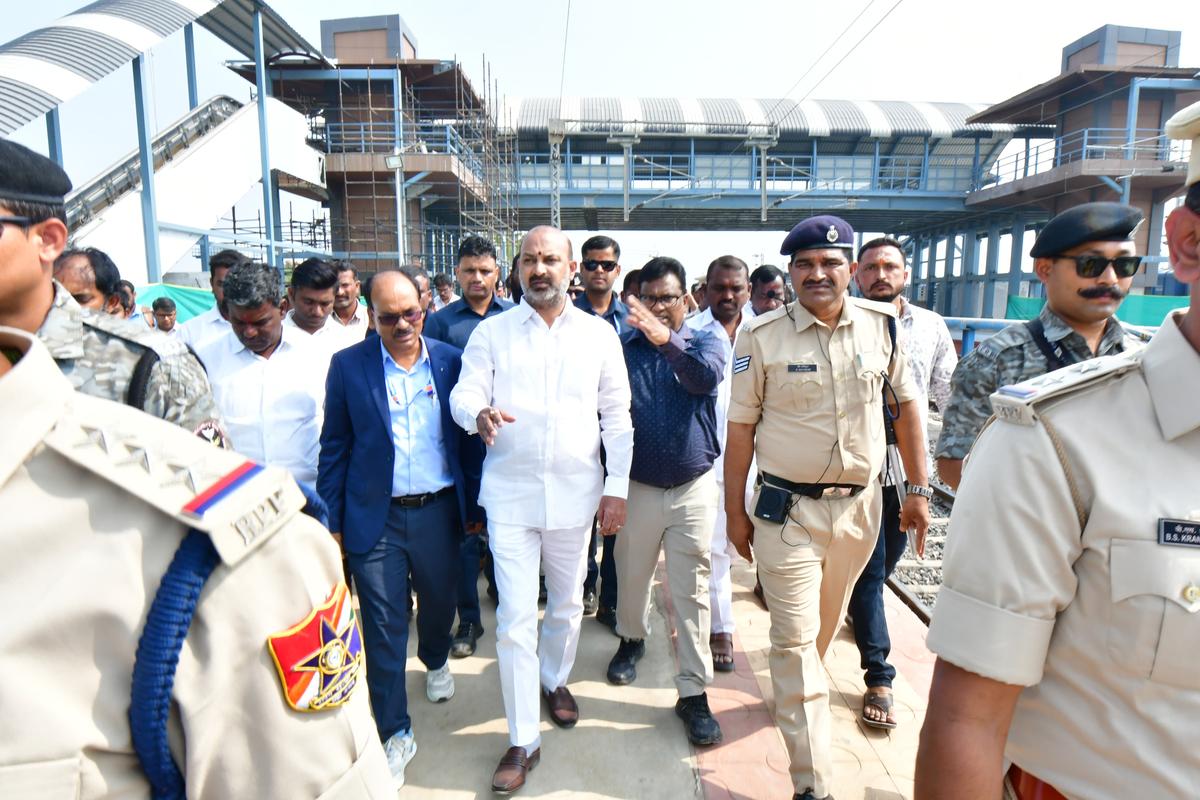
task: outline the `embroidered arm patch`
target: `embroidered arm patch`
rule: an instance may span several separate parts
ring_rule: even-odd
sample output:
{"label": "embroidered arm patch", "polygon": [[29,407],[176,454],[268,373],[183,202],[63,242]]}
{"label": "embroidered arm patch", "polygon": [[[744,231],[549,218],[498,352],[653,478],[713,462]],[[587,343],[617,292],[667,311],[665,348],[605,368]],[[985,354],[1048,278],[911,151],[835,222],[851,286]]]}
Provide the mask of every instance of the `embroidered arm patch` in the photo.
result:
{"label": "embroidered arm patch", "polygon": [[750,367],[751,358],[750,354],[742,357],[735,359],[732,370],[733,374],[736,374],[745,371]]}
{"label": "embroidered arm patch", "polygon": [[344,582],[339,582],[326,603],[314,609],[303,621],[288,629],[268,637],[268,646],[280,677],[286,702],[295,711],[314,712],[343,705],[350,697],[356,685],[364,659],[361,632],[352,608],[349,590]]}

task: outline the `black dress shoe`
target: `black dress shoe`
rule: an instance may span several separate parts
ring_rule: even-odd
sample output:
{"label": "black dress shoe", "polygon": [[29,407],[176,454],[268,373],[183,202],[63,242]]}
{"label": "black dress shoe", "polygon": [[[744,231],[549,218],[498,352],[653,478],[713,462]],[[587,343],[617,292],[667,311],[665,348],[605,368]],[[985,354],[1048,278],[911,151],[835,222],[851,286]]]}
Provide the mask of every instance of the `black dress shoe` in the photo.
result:
{"label": "black dress shoe", "polygon": [[609,628],[616,634],[617,619],[615,610],[611,608],[601,606],[597,609],[595,617],[597,621]]}
{"label": "black dress shoe", "polygon": [[456,658],[464,658],[475,654],[478,639],[484,632],[484,628],[480,625],[468,621],[460,624],[451,644],[450,655]]}
{"label": "black dress shoe", "polygon": [[622,639],[617,652],[611,660],[607,670],[607,680],[614,685],[626,685],[632,683],[636,678],[636,663],[645,653],[644,639]]}
{"label": "black dress shoe", "polygon": [[598,607],[598,599],[594,590],[585,590],[583,594],[583,613],[585,616],[597,613]]}
{"label": "black dress shoe", "polygon": [[687,735],[693,745],[703,746],[716,744],[722,741],[723,735],[718,723],[711,713],[705,692],[698,695],[679,699],[675,707],[676,713],[684,722]]}

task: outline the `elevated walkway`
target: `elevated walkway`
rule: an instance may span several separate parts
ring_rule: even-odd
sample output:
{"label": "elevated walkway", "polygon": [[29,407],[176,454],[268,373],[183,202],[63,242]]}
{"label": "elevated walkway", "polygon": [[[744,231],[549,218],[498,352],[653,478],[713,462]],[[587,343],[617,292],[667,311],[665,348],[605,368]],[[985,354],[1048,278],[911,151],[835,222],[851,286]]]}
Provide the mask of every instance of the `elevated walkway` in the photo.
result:
{"label": "elevated walkway", "polygon": [[[161,262],[168,267],[188,255],[199,239],[217,225],[222,215],[262,181],[256,101],[240,107],[232,99],[219,97],[210,100],[169,127],[155,142],[155,177]],[[73,242],[78,246],[94,246],[109,253],[125,277],[139,285],[148,282],[143,229],[139,159],[135,151],[68,197],[68,213],[72,218]],[[325,197],[323,155],[306,143],[308,124],[303,115],[270,97],[266,104],[273,176],[285,190],[318,200]]]}
{"label": "elevated walkway", "polygon": [[[577,659],[569,686],[580,704],[581,720],[573,730],[559,730],[543,715],[542,761],[519,794],[526,798],[590,798],[686,800],[786,800],[792,796],[786,750],[772,719],[773,699],[767,662],[769,618],[753,597],[754,568],[741,561],[733,567],[735,617],[737,621],[735,672],[717,674],[708,691],[710,705],[724,729],[725,742],[713,748],[692,749],[674,712],[674,639],[660,565],[646,655],[639,663],[636,683],[618,688],[607,683],[604,672],[620,640],[590,617],[584,617]],[[887,589],[885,603],[893,644],[892,662],[899,672],[894,687],[899,728],[889,732],[869,729],[857,722],[864,688],[857,649],[847,628],[838,635],[825,662],[830,681],[835,771],[833,795],[841,800],[900,800],[912,797],[916,746],[925,710],[934,657],[924,647],[925,626]],[[406,770],[406,786],[397,794],[400,800],[460,800],[490,797],[491,773],[508,744],[496,659],[494,607],[481,590],[484,633],[474,657],[450,660],[457,692],[450,702],[433,706],[424,697],[424,668],[416,657],[416,635],[409,639],[408,697],[419,752]]]}

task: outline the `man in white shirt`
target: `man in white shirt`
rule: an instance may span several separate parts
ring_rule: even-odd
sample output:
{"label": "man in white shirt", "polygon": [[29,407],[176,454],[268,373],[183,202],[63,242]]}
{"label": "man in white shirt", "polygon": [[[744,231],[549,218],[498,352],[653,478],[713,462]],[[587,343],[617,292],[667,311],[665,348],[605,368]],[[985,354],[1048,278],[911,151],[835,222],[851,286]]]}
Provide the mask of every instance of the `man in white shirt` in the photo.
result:
{"label": "man in white shirt", "polygon": [[[867,242],[860,247],[854,278],[863,295],[868,299],[895,304],[898,314],[897,336],[917,388],[917,403],[924,443],[928,441],[927,428],[928,407],[931,399],[942,411],[951,393],[951,377],[958,360],[947,325],[939,314],[909,303],[903,295],[910,274],[901,245],[895,238],[881,237]],[[904,491],[904,477],[897,458],[890,457],[884,476],[884,495],[880,531],[873,553],[857,581],[848,606],[867,688],[863,699],[862,722],[869,727],[891,729],[896,727],[891,688],[896,671],[887,661],[890,645],[882,595],[884,583],[895,567],[907,545],[907,533],[899,528],[900,508]]]}
{"label": "man in white shirt", "polygon": [[338,282],[337,271],[330,263],[317,258],[309,258],[299,264],[292,272],[291,283],[287,291],[289,310],[284,319],[284,325],[312,337],[315,342],[325,347],[330,355],[361,340],[362,336],[354,338],[354,330],[346,328],[335,321],[333,311]]}
{"label": "man in white shirt", "polygon": [[[633,443],[628,376],[620,343],[612,326],[566,302],[568,282],[577,269],[569,238],[555,227],[539,226],[523,239],[518,270],[524,298],[517,308],[481,321],[463,353],[461,378],[451,393],[451,410],[456,422],[470,433],[479,433],[488,446],[478,503],[486,509],[498,591],[497,654],[511,745],[494,773],[492,790],[508,794],[520,788],[540,757],[538,692],[547,700],[552,721],[562,727],[574,727],[580,712],[566,685],[576,652],[583,609],[581,590],[593,515],[597,516],[601,534],[613,533],[623,525]],[[540,645],[537,632],[538,558],[544,567],[548,595]],[[606,450],[607,478],[599,459],[601,442]]]}
{"label": "man in white shirt", "polygon": [[174,338],[180,336],[180,328],[176,325],[177,311],[177,306],[171,298],[163,296],[155,299],[152,304],[153,317],[156,329],[163,334]]}
{"label": "man in white shirt", "polygon": [[226,274],[233,267],[249,262],[249,258],[236,250],[226,249],[214,254],[209,261],[210,286],[215,302],[214,307],[179,326],[180,338],[195,351],[210,341],[230,332],[230,327],[224,306],[224,297],[223,286]]}
{"label": "man in white shirt", "polygon": [[231,268],[224,279],[224,296],[232,333],[211,340],[196,350],[206,368],[233,447],[258,463],[286,467],[298,481],[312,482],[316,480],[325,385],[329,353],[316,346],[300,330],[283,325],[282,288],[279,273],[267,265],[251,262]]}
{"label": "man in white shirt", "polygon": [[453,279],[447,273],[437,273],[433,279],[434,292],[433,301],[433,307],[434,311],[438,311],[461,298],[454,291]]}
{"label": "man in white shirt", "polygon": [[367,307],[360,302],[362,286],[356,269],[348,260],[335,260],[331,262],[337,274],[337,282],[331,317],[332,322],[339,324],[345,328],[349,338],[356,342],[364,339],[369,326]]}
{"label": "man in white shirt", "polygon": [[[721,452],[714,466],[718,487],[718,505],[711,543],[711,572],[709,584],[711,617],[710,644],[714,670],[724,672],[733,671],[733,636],[735,625],[732,609],[732,587],[730,572],[732,550],[726,537],[726,514],[724,502],[724,450],[733,363],[733,348],[739,329],[754,315],[748,305],[750,297],[749,270],[744,261],[732,255],[718,257],[709,265],[706,277],[707,309],[686,320],[690,328],[710,332],[722,343],[725,357],[724,377],[717,387],[716,416]],[[753,465],[750,473],[756,474]]]}

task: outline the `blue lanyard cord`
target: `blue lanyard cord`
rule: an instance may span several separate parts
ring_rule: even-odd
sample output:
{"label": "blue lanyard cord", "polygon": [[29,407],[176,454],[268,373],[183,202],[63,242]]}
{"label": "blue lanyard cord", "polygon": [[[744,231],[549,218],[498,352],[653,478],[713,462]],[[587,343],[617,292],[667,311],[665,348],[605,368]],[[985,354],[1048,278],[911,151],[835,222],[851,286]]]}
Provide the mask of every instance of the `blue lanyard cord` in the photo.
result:
{"label": "blue lanyard cord", "polygon": [[429,397],[431,401],[435,399],[435,394],[432,376],[432,371],[430,362],[426,359],[427,384],[421,392],[408,399],[407,403],[402,403],[399,392],[390,381],[386,381],[388,391],[392,400],[397,406],[408,407],[419,397],[423,394]]}

